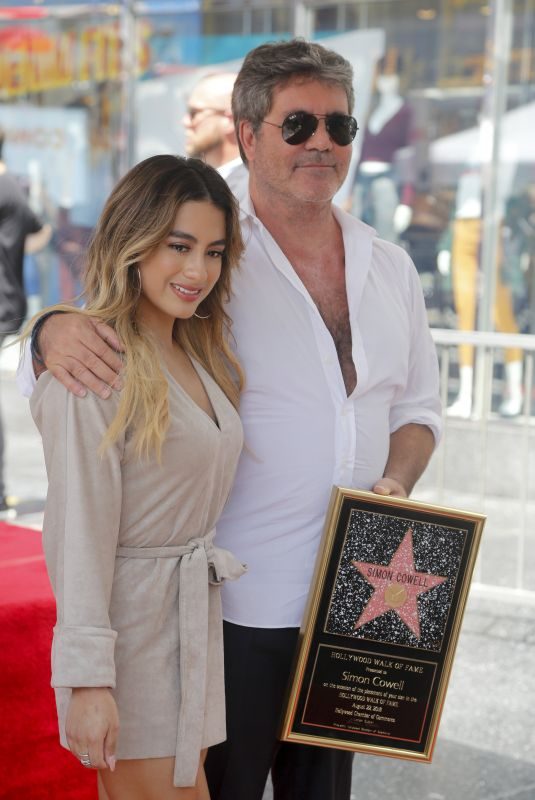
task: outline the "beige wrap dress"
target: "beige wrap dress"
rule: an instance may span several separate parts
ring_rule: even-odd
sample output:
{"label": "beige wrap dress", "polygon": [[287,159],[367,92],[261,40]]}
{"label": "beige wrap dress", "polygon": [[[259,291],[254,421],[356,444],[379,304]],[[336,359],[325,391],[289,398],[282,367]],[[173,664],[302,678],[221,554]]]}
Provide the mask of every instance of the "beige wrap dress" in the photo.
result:
{"label": "beige wrap dress", "polygon": [[225,739],[222,627],[219,590],[220,581],[237,578],[245,569],[235,556],[213,545],[214,527],[229,494],[242,444],[242,429],[237,412],[206,370],[193,362],[211,401],[217,425],[168,373],[170,424],[160,461],[137,459],[128,431],[101,456],[96,450],[118,407],[118,394],[104,401],[90,393],[84,398],[76,398],[49,374],[41,376],[31,400],[31,410],[42,437],[49,485],[43,529],[44,554],[58,606],[52,649],[52,684],[55,688],[61,743],[66,747],[65,722],[71,687],[111,687],[118,706],[120,726],[116,753],[118,760],[176,756],[174,786],[194,785],[201,750]]}

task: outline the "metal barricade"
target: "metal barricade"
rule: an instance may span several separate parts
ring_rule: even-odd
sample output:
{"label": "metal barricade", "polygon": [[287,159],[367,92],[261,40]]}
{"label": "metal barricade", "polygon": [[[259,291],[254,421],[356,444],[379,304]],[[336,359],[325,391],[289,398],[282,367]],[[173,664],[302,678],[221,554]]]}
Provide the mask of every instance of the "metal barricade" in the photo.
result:
{"label": "metal barricade", "polygon": [[[444,434],[427,471],[413,493],[414,498],[441,505],[461,508],[487,514],[487,521],[474,577],[474,591],[505,600],[520,597],[528,603],[535,603],[535,401],[534,378],[535,335],[472,332],[432,329],[440,364],[441,394],[444,411]],[[518,348],[522,353],[522,403],[517,415],[505,418],[498,412],[499,400],[504,394],[503,353],[508,348]],[[457,351],[458,345],[471,345],[474,349],[474,378],[473,399],[470,414],[464,419],[448,415],[448,409],[456,393],[459,373]]]}

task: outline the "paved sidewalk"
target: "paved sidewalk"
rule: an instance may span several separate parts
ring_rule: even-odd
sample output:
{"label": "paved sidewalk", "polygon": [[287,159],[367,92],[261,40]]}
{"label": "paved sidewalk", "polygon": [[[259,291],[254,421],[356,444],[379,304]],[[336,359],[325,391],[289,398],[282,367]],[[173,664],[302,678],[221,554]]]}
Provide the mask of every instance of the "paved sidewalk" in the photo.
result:
{"label": "paved sidewalk", "polygon": [[[355,755],[351,800],[535,800],[535,609],[514,603],[497,603],[472,596],[468,603],[460,637],[432,764],[420,764],[365,755]],[[264,800],[272,800],[272,791],[268,786]]]}
{"label": "paved sidewalk", "polygon": [[[352,798],[356,800],[509,800],[535,800],[535,606],[512,600],[499,602],[472,595],[468,603],[432,765],[418,764],[370,756],[355,756]],[[18,516],[11,521],[27,525],[39,525],[46,491],[46,480],[39,438],[25,402],[19,398],[11,371],[12,357],[7,363],[4,355],[0,363],[0,399],[6,433],[6,481],[9,493],[19,497]],[[271,800],[272,792],[268,785],[264,800]]]}

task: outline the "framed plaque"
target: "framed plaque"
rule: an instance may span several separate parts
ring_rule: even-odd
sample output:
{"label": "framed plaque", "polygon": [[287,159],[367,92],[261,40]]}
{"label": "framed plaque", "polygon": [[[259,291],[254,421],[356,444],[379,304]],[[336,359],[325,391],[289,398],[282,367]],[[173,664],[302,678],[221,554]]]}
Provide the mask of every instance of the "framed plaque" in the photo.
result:
{"label": "framed plaque", "polygon": [[485,519],[483,515],[347,489],[334,487],[304,618],[281,731],[282,740],[430,762],[433,751],[465,605]]}

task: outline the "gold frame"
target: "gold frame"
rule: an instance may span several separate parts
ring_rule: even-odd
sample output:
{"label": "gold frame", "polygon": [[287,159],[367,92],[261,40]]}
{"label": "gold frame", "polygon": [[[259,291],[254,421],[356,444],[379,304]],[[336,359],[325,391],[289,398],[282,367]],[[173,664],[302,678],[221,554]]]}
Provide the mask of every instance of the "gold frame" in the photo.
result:
{"label": "gold frame", "polygon": [[[486,517],[480,514],[404,499],[390,497],[334,486],[332,493],[301,629],[280,732],[280,740],[302,743],[425,762],[431,761],[471,580]],[[356,622],[351,631],[342,633],[328,629],[328,620],[339,577],[350,526],[354,511],[379,516],[388,542],[391,521],[410,525],[411,518],[422,525],[448,529],[458,537],[458,567],[448,578],[426,573],[431,579],[443,581],[448,586],[449,600],[442,605],[443,627],[439,647],[408,645],[399,641],[364,637],[355,638]],[[405,709],[396,735],[396,716],[390,717],[369,714],[364,710],[380,692],[352,687],[350,692],[340,692],[349,687],[327,681],[320,684],[320,655],[325,676],[324,653],[330,651],[330,659],[352,659],[359,662],[381,664],[377,659],[394,659],[398,673],[404,670],[418,672],[411,685],[429,684],[421,699],[410,697],[423,714],[419,740],[401,735],[403,724],[409,727],[420,720]],[[310,698],[316,696],[316,709],[326,709],[326,694],[330,713],[343,714],[346,721],[353,714],[363,718],[364,729],[359,728],[359,720],[348,728],[344,721],[330,724],[305,720]],[[396,708],[409,702],[409,697],[385,692],[377,703],[389,703]],[[374,723],[375,717],[393,722],[394,735],[372,725],[387,727],[389,723]],[[350,674],[350,679],[370,683],[373,678],[342,672],[343,679]],[[414,591],[414,602],[418,610],[417,595],[437,586],[431,580],[431,587]],[[348,697],[361,700],[361,704],[352,702],[352,707],[361,710],[350,711]],[[394,670],[393,662],[384,660],[382,664]],[[406,653],[412,650],[420,650],[417,658]],[[377,617],[397,608],[391,605]],[[417,623],[419,632],[420,611],[416,610]],[[370,675],[378,670],[363,667]],[[370,564],[386,570],[388,565]],[[328,735],[319,729],[329,729]]]}

